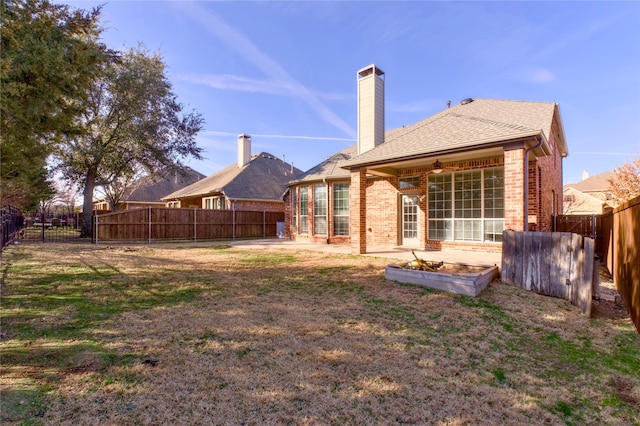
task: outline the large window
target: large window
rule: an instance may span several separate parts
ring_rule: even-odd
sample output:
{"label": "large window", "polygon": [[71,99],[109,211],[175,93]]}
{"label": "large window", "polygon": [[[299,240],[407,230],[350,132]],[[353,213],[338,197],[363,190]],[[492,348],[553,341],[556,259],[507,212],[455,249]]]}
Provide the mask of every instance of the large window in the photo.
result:
{"label": "large window", "polygon": [[504,224],[504,172],[503,167],[450,174],[438,174],[430,175],[428,179],[429,197],[429,227],[428,234],[431,240],[489,241],[501,241]]}
{"label": "large window", "polygon": [[210,209],[221,210],[226,209],[226,198],[223,196],[219,196],[215,197],[211,197],[203,198],[203,208],[206,209]]}
{"label": "large window", "polygon": [[333,186],[333,236],[349,236],[349,202],[350,204],[349,195],[349,183],[335,183]]}
{"label": "large window", "polygon": [[314,213],[313,232],[314,235],[327,235],[327,186],[324,184],[315,184],[313,194],[313,209]]}
{"label": "large window", "polygon": [[308,234],[308,187],[299,187],[300,193],[299,192],[300,200],[300,223],[299,230],[300,234]]}

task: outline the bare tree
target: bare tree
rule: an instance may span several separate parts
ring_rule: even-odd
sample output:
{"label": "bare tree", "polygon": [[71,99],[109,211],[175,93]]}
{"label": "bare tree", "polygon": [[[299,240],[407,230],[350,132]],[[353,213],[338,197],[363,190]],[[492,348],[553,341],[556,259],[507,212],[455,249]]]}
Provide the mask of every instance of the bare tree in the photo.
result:
{"label": "bare tree", "polygon": [[105,195],[105,199],[109,204],[111,211],[116,211],[119,203],[128,195],[138,189],[142,182],[142,177],[144,174],[144,170],[139,165],[129,168],[125,171],[113,171],[108,174],[102,187],[102,190]]}
{"label": "bare tree", "polygon": [[630,163],[626,163],[616,168],[613,173],[613,177],[609,179],[610,190],[614,198],[617,203],[622,203],[638,196],[640,196],[640,156]]}

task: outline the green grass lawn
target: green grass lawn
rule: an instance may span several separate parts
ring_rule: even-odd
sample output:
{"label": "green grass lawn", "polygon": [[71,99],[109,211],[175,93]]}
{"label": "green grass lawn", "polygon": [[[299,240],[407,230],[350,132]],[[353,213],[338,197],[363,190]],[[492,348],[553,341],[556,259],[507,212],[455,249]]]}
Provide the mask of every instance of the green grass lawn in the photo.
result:
{"label": "green grass lawn", "polygon": [[2,313],[0,387],[2,424],[507,424],[640,425],[640,339],[629,318],[600,315],[588,319],[567,302],[530,293],[495,281],[477,299],[384,280],[384,267],[389,259],[310,252],[266,250],[249,251],[205,243],[199,244],[112,247],[81,244],[18,245],[9,247],[2,255]]}

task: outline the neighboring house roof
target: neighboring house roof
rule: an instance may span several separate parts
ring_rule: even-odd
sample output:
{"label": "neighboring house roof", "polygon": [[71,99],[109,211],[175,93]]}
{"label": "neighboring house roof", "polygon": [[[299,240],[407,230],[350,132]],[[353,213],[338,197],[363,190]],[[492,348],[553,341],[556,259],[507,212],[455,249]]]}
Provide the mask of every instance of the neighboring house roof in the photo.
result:
{"label": "neighboring house roof", "polygon": [[266,152],[263,152],[252,156],[250,161],[242,167],[234,164],[211,175],[195,183],[163,197],[163,200],[168,200],[199,196],[204,196],[221,193],[229,199],[240,200],[281,200],[285,189],[286,183],[300,175],[302,171]]}
{"label": "neighboring house roof", "polygon": [[615,172],[607,171],[600,174],[592,176],[578,183],[574,184],[568,184],[564,186],[570,187],[586,193],[593,192],[609,192],[610,188],[609,179],[613,178]]}
{"label": "neighboring house roof", "polygon": [[[541,135],[545,141],[549,139],[555,118],[559,126],[560,139],[557,143],[560,153],[565,157],[568,153],[557,103],[550,102],[539,102],[481,99],[476,98],[469,102],[463,102],[416,123],[411,125],[385,132],[385,142],[347,162],[345,167],[354,167],[369,164],[375,164],[449,152],[455,152],[495,145],[503,142]],[[547,155],[552,151],[544,142],[542,148]]]}
{"label": "neighboring house roof", "polygon": [[186,186],[205,178],[205,175],[196,171],[187,166],[183,171],[168,170],[159,174],[159,176],[145,176],[132,185],[132,189],[125,193],[121,201],[122,203],[131,202],[162,202],[162,197],[172,193]]}
{"label": "neighboring house roof", "polygon": [[337,179],[350,179],[350,172],[342,167],[344,164],[357,154],[357,145],[353,145],[329,157],[324,161],[313,167],[301,175],[294,181],[289,182],[289,186],[302,182],[316,181],[326,179],[334,180]]}
{"label": "neighboring house roof", "polygon": [[563,206],[564,214],[602,214],[604,209],[607,205],[605,202],[595,197],[569,186],[565,186],[563,190]]}

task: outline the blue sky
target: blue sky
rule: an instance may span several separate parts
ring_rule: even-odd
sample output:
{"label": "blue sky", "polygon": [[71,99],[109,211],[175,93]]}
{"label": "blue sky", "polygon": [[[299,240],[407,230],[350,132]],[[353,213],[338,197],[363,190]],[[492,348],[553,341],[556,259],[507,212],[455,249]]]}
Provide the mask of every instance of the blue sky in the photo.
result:
{"label": "blue sky", "polygon": [[593,175],[612,169],[640,155],[640,2],[524,2],[338,1],[279,2],[149,1],[66,1],[73,6],[86,9],[102,3],[103,41],[111,48],[125,50],[142,44],[146,49],[163,54],[176,95],[188,110],[197,109],[207,121],[198,139],[207,160],[189,162],[190,166],[207,175],[236,162],[237,134],[252,134],[252,153],[266,151],[305,170],[356,141],[356,71],[373,63],[385,71],[386,129],[412,124],[445,108],[449,99],[454,104],[467,97],[559,102],[570,154],[564,161],[564,184],[580,181],[584,170]]}

